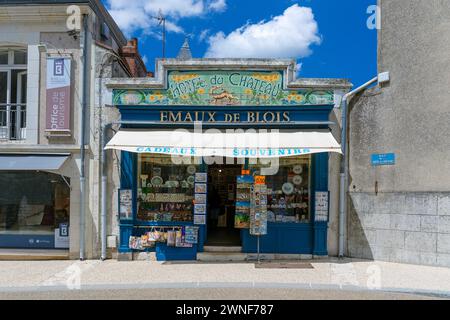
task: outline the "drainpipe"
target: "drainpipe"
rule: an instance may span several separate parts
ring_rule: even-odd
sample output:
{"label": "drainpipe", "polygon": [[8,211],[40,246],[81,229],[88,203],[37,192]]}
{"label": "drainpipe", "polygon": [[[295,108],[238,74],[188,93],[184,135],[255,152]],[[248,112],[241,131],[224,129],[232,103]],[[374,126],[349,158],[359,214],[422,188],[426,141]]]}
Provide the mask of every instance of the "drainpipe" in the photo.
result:
{"label": "drainpipe", "polygon": [[107,141],[107,134],[108,130],[112,127],[113,123],[108,123],[110,124],[105,125],[102,131],[101,148],[102,148],[101,165],[102,174],[101,179],[101,260],[103,261],[107,259],[107,235],[106,237],[107,231],[107,201],[106,197],[107,183],[107,153],[105,149]]}
{"label": "drainpipe", "polygon": [[[102,174],[101,179],[101,190],[100,188],[101,196],[101,210],[100,208],[101,220],[101,260],[103,261],[107,259],[107,224],[106,201],[106,196],[102,196],[106,193],[107,178],[106,163],[106,151],[103,146],[106,146],[106,135],[107,131],[111,126],[113,124],[108,124],[103,129],[102,122],[103,112],[101,112],[100,115],[101,140],[100,138],[101,144],[100,145],[102,149],[101,151],[100,168]],[[121,58],[117,55],[111,52],[106,52],[103,56],[101,65],[100,65],[98,86],[99,90],[98,94],[99,98],[99,107],[101,111],[103,111],[102,98],[102,88],[103,70],[109,59],[103,62],[104,58],[107,56],[120,60]]]}
{"label": "drainpipe", "polygon": [[355,95],[366,89],[371,85],[378,82],[378,77],[376,77],[352,91],[344,95],[341,103],[342,107],[341,112],[342,121],[341,136],[341,142],[342,154],[340,168],[340,183],[339,206],[339,252],[338,254],[341,259],[344,255],[345,231],[345,225],[347,202],[348,171],[347,135],[348,125],[348,107],[349,103],[354,96]]}
{"label": "drainpipe", "polygon": [[80,259],[81,261],[85,260],[85,217],[86,195],[85,189],[86,185],[85,170],[85,163],[86,125],[87,101],[87,94],[88,88],[87,84],[88,78],[88,40],[87,41],[88,33],[88,16],[83,14],[83,85],[83,93],[81,113],[81,121],[80,128],[81,132],[80,147],[81,168],[80,169]]}

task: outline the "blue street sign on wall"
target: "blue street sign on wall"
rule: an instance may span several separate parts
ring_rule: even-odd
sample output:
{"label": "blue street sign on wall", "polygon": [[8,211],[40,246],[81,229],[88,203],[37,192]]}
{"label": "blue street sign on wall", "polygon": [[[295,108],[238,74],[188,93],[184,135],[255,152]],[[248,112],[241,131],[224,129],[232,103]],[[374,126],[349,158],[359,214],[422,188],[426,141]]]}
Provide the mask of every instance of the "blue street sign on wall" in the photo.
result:
{"label": "blue street sign on wall", "polygon": [[394,153],[388,153],[386,154],[372,154],[371,157],[371,162],[372,166],[394,165],[395,165],[396,157]]}

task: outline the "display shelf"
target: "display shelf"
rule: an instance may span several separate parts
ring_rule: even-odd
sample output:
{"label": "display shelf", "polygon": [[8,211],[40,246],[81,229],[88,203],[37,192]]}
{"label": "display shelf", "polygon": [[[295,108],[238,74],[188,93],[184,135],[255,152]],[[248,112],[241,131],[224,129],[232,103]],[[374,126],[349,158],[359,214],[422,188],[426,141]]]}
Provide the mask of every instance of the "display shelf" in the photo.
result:
{"label": "display shelf", "polygon": [[137,219],[133,227],[134,228],[142,228],[161,227],[165,227],[184,226],[194,226],[193,222],[191,221],[147,221],[139,220]]}

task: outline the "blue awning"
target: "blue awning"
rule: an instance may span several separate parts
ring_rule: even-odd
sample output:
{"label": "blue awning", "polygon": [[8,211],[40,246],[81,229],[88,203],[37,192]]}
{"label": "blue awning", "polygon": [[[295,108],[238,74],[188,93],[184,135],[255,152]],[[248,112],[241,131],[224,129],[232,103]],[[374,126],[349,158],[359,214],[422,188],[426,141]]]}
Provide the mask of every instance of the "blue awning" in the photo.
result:
{"label": "blue awning", "polygon": [[36,171],[40,170],[45,171],[52,171],[59,170],[70,155],[9,155],[2,154],[4,155],[0,155],[0,170],[7,171]]}

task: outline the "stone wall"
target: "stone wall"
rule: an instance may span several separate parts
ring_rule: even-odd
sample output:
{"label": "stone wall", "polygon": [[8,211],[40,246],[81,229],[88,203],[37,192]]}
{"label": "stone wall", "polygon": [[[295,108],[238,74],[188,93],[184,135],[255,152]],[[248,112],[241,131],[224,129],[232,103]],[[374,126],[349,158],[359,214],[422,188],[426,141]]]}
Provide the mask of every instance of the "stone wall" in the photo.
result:
{"label": "stone wall", "polygon": [[[378,32],[378,72],[390,72],[391,82],[373,88],[355,98],[350,106],[349,135],[349,209],[347,223],[347,253],[352,257],[356,257],[419,264],[450,266],[450,208],[450,142],[447,131],[450,120],[450,92],[448,86],[450,82],[450,19],[450,5],[449,1],[433,0],[426,1],[414,0],[379,0],[382,12],[381,28]],[[371,154],[396,153],[396,164],[389,166],[371,166]]]}
{"label": "stone wall", "polygon": [[450,193],[385,193],[376,195],[375,193],[350,193],[348,228],[349,232],[348,237],[349,242],[348,251],[350,256],[369,259],[416,264],[450,266]]}

